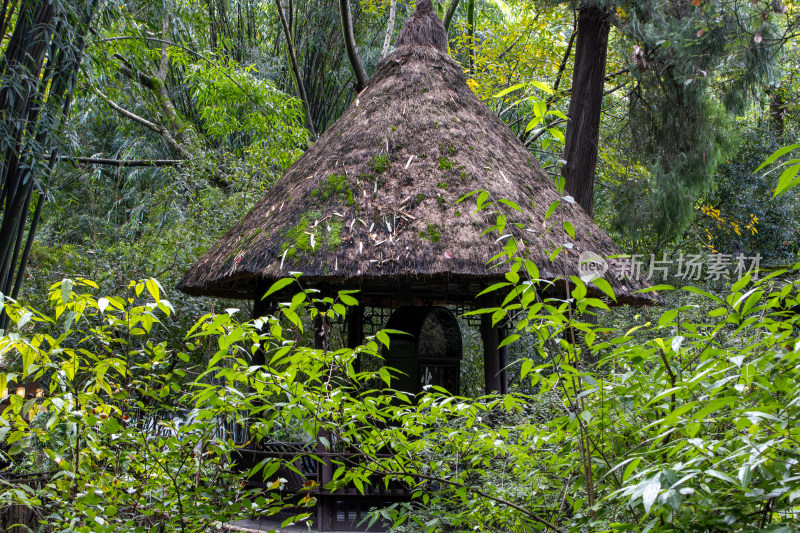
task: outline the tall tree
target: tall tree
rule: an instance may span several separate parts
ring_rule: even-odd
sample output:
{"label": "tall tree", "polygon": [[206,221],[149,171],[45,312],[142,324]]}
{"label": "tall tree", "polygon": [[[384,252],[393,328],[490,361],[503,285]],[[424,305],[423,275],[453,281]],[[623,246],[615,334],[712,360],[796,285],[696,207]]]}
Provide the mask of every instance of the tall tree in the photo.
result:
{"label": "tall tree", "polygon": [[594,213],[594,183],[597,158],[603,95],[605,83],[607,51],[610,26],[610,11],[604,7],[592,5],[584,5],[579,8],[574,67],[564,151],[564,158],[566,162],[562,168],[562,174],[565,180],[565,189],[591,217]]}
{"label": "tall tree", "polygon": [[356,79],[355,90],[360,93],[366,86],[368,79],[367,74],[357,48],[354,35],[353,24],[349,0],[339,0],[340,15],[346,50],[349,59]]}
{"label": "tall tree", "polygon": [[[82,0],[75,2],[57,2],[49,0],[24,0],[20,2],[4,0],[2,27],[13,27],[0,62],[0,109],[4,118],[0,127],[3,148],[0,157],[0,270],[0,294],[16,297],[22,283],[27,259],[38,224],[46,192],[46,180],[57,158],[57,136],[69,107],[83,53],[85,41],[98,0]],[[34,197],[36,206],[29,226],[28,217]],[[0,317],[0,329],[6,328],[7,316]]]}
{"label": "tall tree", "polygon": [[566,163],[563,169],[566,190],[591,214],[594,210],[594,178],[610,24],[617,26],[621,40],[618,45],[629,52],[629,65],[623,70],[634,87],[628,91],[630,151],[651,164],[646,180],[628,183],[618,191],[616,226],[634,237],[650,234],[656,249],[682,232],[692,217],[694,200],[708,188],[714,169],[727,149],[723,115],[714,103],[711,80],[722,81],[725,90],[722,98],[729,109],[737,109],[760,94],[760,83],[769,77],[771,64],[791,31],[781,36],[777,29],[797,27],[797,19],[784,21],[786,10],[777,2],[738,9],[727,0],[685,3],[630,1],[614,3],[584,0],[579,7],[575,63],[565,150]]}

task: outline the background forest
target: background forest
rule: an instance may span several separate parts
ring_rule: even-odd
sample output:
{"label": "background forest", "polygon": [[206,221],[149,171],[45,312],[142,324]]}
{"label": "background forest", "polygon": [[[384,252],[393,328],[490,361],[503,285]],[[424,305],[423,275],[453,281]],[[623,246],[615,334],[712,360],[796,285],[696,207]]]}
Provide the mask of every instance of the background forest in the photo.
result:
{"label": "background forest", "polygon": [[[337,470],[337,483],[360,487],[378,475],[416,485],[418,499],[372,516],[402,531],[794,530],[797,526],[799,397],[796,270],[800,240],[800,207],[793,187],[800,165],[790,158],[798,138],[800,9],[779,0],[639,0],[602,1],[466,0],[434,4],[448,30],[450,55],[461,64],[472,90],[512,129],[557,184],[583,206],[626,253],[673,262],[691,255],[706,261],[712,255],[760,257],[761,277],[683,279],[674,271],[653,281],[684,289],[662,289],[662,309],[615,308],[584,324],[564,302],[535,303],[513,275],[497,320],[514,311],[530,313],[510,348],[512,395],[481,398],[482,371],[476,332],[468,329],[462,392],[457,402],[435,391],[418,403],[376,396],[372,403],[358,396],[388,375],[355,368],[355,353],[379,354],[380,335],[359,350],[326,350],[323,358],[304,345],[319,303],[300,286],[290,308],[254,327],[247,303],[188,297],[173,290],[187,268],[263,196],[274,182],[350,106],[416,6],[407,0],[352,0],[343,30],[341,12],[348,0],[0,0],[0,110],[0,291],[4,296],[1,390],[32,377],[49,382],[48,398],[23,402],[12,395],[0,424],[3,457],[17,473],[59,472],[48,486],[27,490],[3,482],[0,503],[30,505],[48,531],[206,531],[240,517],[291,509],[301,520],[303,504],[282,498],[279,481],[261,495],[239,486],[245,475],[273,479],[278,466],[265,463],[246,473],[227,470],[235,447],[208,432],[209,419],[252,413],[254,431],[291,440],[329,430],[362,450],[372,466]],[[192,413],[182,426],[150,443],[127,409]],[[275,348],[275,380],[258,381],[246,363],[256,344]],[[387,463],[377,443],[389,441],[415,453]],[[575,279],[573,302],[581,311],[600,306]],[[332,395],[326,369],[340,368],[349,382]],[[596,146],[580,145],[573,122],[596,132]],[[355,303],[344,293],[328,311],[333,319]],[[345,412],[356,422],[342,429],[333,422]],[[564,341],[572,327],[582,332],[580,344]],[[516,274],[529,266],[509,254]]]}
{"label": "background forest", "polygon": [[[26,281],[15,286],[33,297],[64,275],[83,275],[111,288],[148,275],[172,287],[186,268],[263,195],[265,189],[350,105],[359,84],[347,55],[337,3],[288,2],[283,30],[275,2],[209,2],[170,2],[54,4],[53,22],[66,19],[41,58],[44,71],[59,69],[66,80],[63,97],[48,92],[47,112],[36,119],[35,131],[15,120],[5,122],[6,150],[27,149],[32,178],[27,221],[35,219],[37,236],[25,261]],[[762,255],[765,265],[792,264],[797,254],[796,202],[788,196],[772,199],[774,182],[753,171],[770,153],[796,139],[795,102],[796,14],[784,4],[706,2],[701,5],[651,2],[587,5],[540,2],[483,3],[454,1],[449,27],[451,53],[464,67],[471,87],[519,136],[554,177],[561,174],[579,14],[596,9],[606,16],[607,56],[583,54],[583,62],[605,70],[597,162],[578,154],[594,175],[594,217],[629,254],[692,253],[714,250],[729,254]],[[414,5],[401,2],[362,3],[352,5],[354,40],[367,75],[386,52]],[[5,90],[35,101],[34,82],[7,68]],[[18,11],[38,6],[9,2],[4,6],[5,26],[13,29]],[[74,64],[60,64],[59,47],[74,51]],[[4,43],[13,41],[9,28]],[[41,214],[34,216],[41,197]]]}

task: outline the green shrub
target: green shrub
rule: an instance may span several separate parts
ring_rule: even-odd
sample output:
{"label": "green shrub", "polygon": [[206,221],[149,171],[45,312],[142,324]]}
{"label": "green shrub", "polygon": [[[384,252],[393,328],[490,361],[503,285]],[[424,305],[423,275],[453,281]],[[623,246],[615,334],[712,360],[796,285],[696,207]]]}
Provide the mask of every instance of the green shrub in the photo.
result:
{"label": "green shrub", "polygon": [[[491,288],[505,301],[501,307],[472,313],[490,312],[497,322],[512,314],[521,318],[509,343],[527,335],[529,356],[511,362],[531,392],[476,398],[453,398],[437,387],[415,398],[390,389],[392,370],[357,372],[355,362],[360,354],[378,358],[379,346],[390,342],[386,331],[356,349],[307,348],[299,335],[319,312],[336,321],[358,303],[348,290],[324,299],[301,289],[295,277],[279,281],[271,290],[297,285],[299,292],[273,316],[239,322],[236,309],[203,316],[187,333],[181,347],[148,341],[173,313],[154,279],[132,284],[126,297],[95,298],[92,281],[64,281],[51,288],[49,315],[6,301],[5,308],[15,325],[0,341],[3,360],[2,388],[33,378],[47,384],[47,395],[25,402],[14,394],[0,421],[0,434],[19,470],[29,471],[46,462],[59,472],[40,494],[4,491],[3,502],[20,501],[43,508],[49,525],[79,531],[201,530],[252,512],[273,513],[283,508],[277,460],[266,461],[255,470],[276,489],[259,496],[240,486],[249,474],[231,468],[234,443],[212,431],[221,417],[248,423],[253,440],[275,437],[284,429],[324,436],[331,451],[347,451],[348,462],[334,458],[332,489],[346,485],[361,490],[374,480],[402,482],[412,490],[413,500],[372,515],[391,519],[397,528],[431,531],[652,530],[656,531],[791,530],[800,522],[795,511],[800,488],[796,449],[800,430],[800,347],[796,271],[781,273],[788,281],[741,279],[722,298],[693,287],[682,289],[713,304],[700,320],[685,320],[689,308],[665,309],[659,317],[619,330],[578,321],[579,314],[606,307],[589,289],[613,295],[606,283],[576,279],[565,297],[542,299],[537,290],[537,266],[518,255],[510,238],[507,281]],[[149,434],[133,418],[167,411],[181,414],[163,419],[164,435]],[[263,349],[266,365],[251,368],[249,356]],[[566,342],[572,328],[584,335],[581,345]],[[600,363],[592,369],[580,362],[589,355]],[[22,415],[40,413],[32,424]],[[209,355],[198,363],[197,350]]]}

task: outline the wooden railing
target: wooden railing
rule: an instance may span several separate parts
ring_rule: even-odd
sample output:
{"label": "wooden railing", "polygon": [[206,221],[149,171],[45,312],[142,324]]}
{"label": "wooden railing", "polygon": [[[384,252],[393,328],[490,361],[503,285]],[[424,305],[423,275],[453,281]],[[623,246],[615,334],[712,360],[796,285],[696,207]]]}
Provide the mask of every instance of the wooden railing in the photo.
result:
{"label": "wooden railing", "polygon": [[[21,533],[38,529],[39,521],[42,517],[42,512],[40,508],[18,504],[0,505],[0,531],[11,533]],[[45,483],[50,480],[54,472],[22,474],[10,472],[0,472],[0,486],[3,492],[16,489],[33,494],[40,490]]]}

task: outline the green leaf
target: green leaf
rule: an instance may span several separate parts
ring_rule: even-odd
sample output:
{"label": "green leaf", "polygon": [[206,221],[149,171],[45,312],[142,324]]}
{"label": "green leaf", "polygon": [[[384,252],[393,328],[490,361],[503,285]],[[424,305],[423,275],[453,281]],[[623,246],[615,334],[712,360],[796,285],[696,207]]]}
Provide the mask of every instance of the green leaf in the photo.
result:
{"label": "green leaf", "polygon": [[479,189],[463,195],[455,202],[457,204],[462,202],[468,198],[476,194],[480,193],[483,189]]}
{"label": "green leaf", "polygon": [[680,416],[693,408],[696,404],[696,402],[690,402],[677,408],[673,411],[663,420],[662,425],[663,427],[668,428],[675,422],[677,421]]}
{"label": "green leaf", "polygon": [[645,293],[664,290],[676,290],[673,286],[665,284],[661,284],[655,286],[649,287],[636,291],[636,293]]}
{"label": "green leaf", "polygon": [[548,115],[553,115],[559,118],[564,120],[568,120],[567,116],[564,113],[557,109],[551,109],[545,114]]}
{"label": "green leaf", "polygon": [[765,160],[759,167],[755,169],[755,172],[759,171],[771,164],[784,155],[795,149],[800,148],[800,144],[793,144],[778,149]]}
{"label": "green leaf", "polygon": [[717,470],[713,469],[706,469],[705,472],[706,474],[731,484],[736,484],[736,481],[731,477]]}
{"label": "green leaf", "polygon": [[572,223],[568,221],[564,221],[563,224],[564,229],[574,240],[575,238],[575,231],[574,227]]}
{"label": "green leaf", "polygon": [[738,478],[741,484],[742,489],[746,489],[749,485],[752,478],[752,472],[751,468],[749,464],[745,464],[740,467],[738,474]]}
{"label": "green leaf", "polygon": [[294,295],[291,300],[290,309],[294,310],[301,306],[306,300],[307,295],[303,291]]}
{"label": "green leaf", "polygon": [[538,81],[531,81],[530,84],[531,85],[541,90],[550,95],[554,94],[554,90],[548,85],[542,82]]}
{"label": "green leaf", "polygon": [[284,288],[294,282],[296,280],[293,278],[283,278],[273,283],[269,289],[261,298],[262,300],[267,298],[270,295]]}
{"label": "green leaf", "polygon": [[559,142],[563,143],[565,142],[565,138],[564,133],[561,129],[557,128],[548,128],[548,131],[552,137],[559,141]]}
{"label": "green leaf", "polygon": [[520,373],[520,379],[522,379],[533,370],[533,361],[530,359],[524,359],[521,366]]}
{"label": "green leaf", "polygon": [[552,215],[560,204],[560,200],[555,200],[549,207],[545,215],[545,221]]}
{"label": "green leaf", "polygon": [[574,282],[574,287],[571,293],[572,297],[576,300],[579,301],[585,298],[587,294],[587,290],[585,285],[582,280],[581,280],[575,276],[570,276],[570,279]]}
{"label": "green leaf", "polygon": [[504,96],[520,89],[524,87],[526,85],[523,83],[518,83],[501,91],[492,97],[496,98],[500,98]]}
{"label": "green leaf", "polygon": [[608,281],[602,278],[596,278],[590,281],[593,284],[604,293],[608,296],[614,301],[617,301],[612,287]]}
{"label": "green leaf", "polygon": [[489,197],[489,193],[485,190],[480,192],[476,201],[476,212],[482,210],[485,206]]}
{"label": "green leaf", "polygon": [[628,479],[635,469],[637,468],[641,461],[641,457],[637,457],[632,459],[628,465],[623,473],[622,480],[624,483]]}
{"label": "green leaf", "polygon": [[509,200],[505,199],[501,199],[497,201],[509,207],[516,210],[520,212],[522,212],[522,210],[519,205]]}
{"label": "green leaf", "polygon": [[708,292],[693,286],[687,286],[681,288],[681,290],[698,294],[715,301],[723,305],[726,303],[718,297]]}
{"label": "green leaf", "polygon": [[146,280],[145,285],[148,291],[151,295],[155,301],[159,301],[160,297],[160,286],[155,279],[149,278],[151,279]]}
{"label": "green leaf", "polygon": [[74,284],[73,280],[67,278],[63,278],[61,285],[61,301],[65,304],[69,302],[70,297]]}
{"label": "green leaf", "polygon": [[33,317],[33,313],[27,311],[22,314],[17,323],[17,327],[18,329],[22,329]]}
{"label": "green leaf", "polygon": [[512,283],[504,282],[500,282],[492,285],[480,292],[476,297],[476,298],[488,293],[496,291],[504,287],[510,286]]}
{"label": "green leaf", "polygon": [[351,296],[345,294],[339,293],[339,298],[344,305],[351,306],[357,306],[359,301],[355,298]]}
{"label": "green leaf", "polygon": [[774,192],[773,197],[777,197],[784,192],[800,183],[800,178],[796,177],[800,169],[800,164],[796,164],[786,168],[778,179],[778,183]]}
{"label": "green leaf", "polygon": [[501,348],[510,344],[517,341],[522,336],[518,334],[512,334],[503,339],[503,340],[498,346],[498,348]]}
{"label": "green leaf", "polygon": [[389,348],[390,342],[390,338],[386,331],[382,330],[377,332],[376,336],[377,340],[387,347],[388,348]]}
{"label": "green leaf", "polygon": [[713,400],[691,417],[695,419],[699,422],[702,422],[705,417],[709,414],[716,411],[725,406],[735,403],[737,399],[736,397],[725,397],[719,398]]}
{"label": "green leaf", "polygon": [[661,487],[660,478],[660,474],[658,474],[646,482],[642,494],[642,499],[645,510],[648,514],[660,491]]}
{"label": "green leaf", "polygon": [[751,278],[751,273],[747,272],[737,281],[733,285],[730,289],[732,293],[736,293],[742,289],[750,282]]}
{"label": "green leaf", "polygon": [[526,133],[532,130],[542,122],[543,118],[538,116],[534,116],[529,122],[526,126],[525,131]]}

